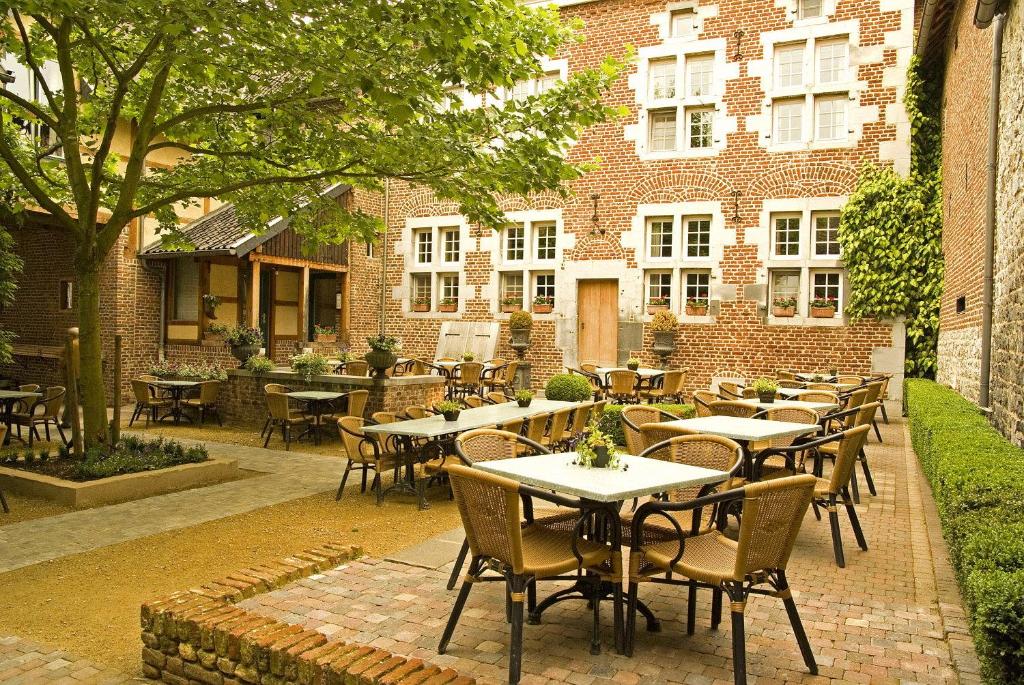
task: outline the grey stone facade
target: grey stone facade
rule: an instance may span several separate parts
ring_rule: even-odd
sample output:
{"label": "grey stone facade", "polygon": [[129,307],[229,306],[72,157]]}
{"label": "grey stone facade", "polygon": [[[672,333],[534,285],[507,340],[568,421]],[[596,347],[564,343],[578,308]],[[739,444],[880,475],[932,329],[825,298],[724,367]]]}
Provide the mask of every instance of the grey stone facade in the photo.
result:
{"label": "grey stone facade", "polygon": [[956,390],[962,395],[973,402],[978,402],[980,379],[981,333],[979,326],[947,330],[940,328],[938,343],[938,360],[937,381]]}

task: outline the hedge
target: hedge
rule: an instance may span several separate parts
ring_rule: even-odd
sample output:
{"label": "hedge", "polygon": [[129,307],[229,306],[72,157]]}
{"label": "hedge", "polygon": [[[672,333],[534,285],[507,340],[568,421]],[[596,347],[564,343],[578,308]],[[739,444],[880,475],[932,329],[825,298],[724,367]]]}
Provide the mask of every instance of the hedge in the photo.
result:
{"label": "hedge", "polygon": [[931,486],[956,575],[971,617],[971,629],[987,683],[1024,683],[1024,450],[1011,444],[997,432],[975,406],[953,391],[928,380],[907,380],[906,397],[912,443]]}
{"label": "hedge", "polygon": [[[625,445],[625,436],[622,429],[621,418],[621,412],[624,407],[630,405],[622,405],[606,404],[603,413],[598,419],[598,427],[603,433],[611,435],[617,445]],[[694,406],[689,404],[656,404],[643,406],[651,406],[671,413],[682,418],[691,418],[696,415]]]}
{"label": "hedge", "polygon": [[593,394],[593,390],[588,380],[584,376],[576,374],[555,374],[548,381],[545,388],[545,398],[551,400],[577,402],[585,401],[591,398]]}

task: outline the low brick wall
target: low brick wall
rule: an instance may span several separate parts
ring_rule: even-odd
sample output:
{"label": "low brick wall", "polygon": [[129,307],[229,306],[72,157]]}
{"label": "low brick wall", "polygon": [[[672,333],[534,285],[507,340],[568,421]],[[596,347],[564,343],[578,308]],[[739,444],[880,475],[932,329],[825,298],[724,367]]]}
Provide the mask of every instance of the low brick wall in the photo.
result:
{"label": "low brick wall", "polygon": [[318,390],[340,392],[364,389],[369,391],[365,417],[377,411],[401,411],[404,407],[415,404],[433,405],[443,399],[445,386],[443,378],[436,376],[404,376],[379,380],[366,377],[346,376],[318,376],[307,382],[301,375],[288,371],[275,371],[256,376],[246,370],[237,369],[228,371],[228,380],[222,388],[218,400],[218,406],[225,421],[247,424],[262,424],[266,416],[265,383],[281,383],[295,390]]}
{"label": "low brick wall", "polygon": [[235,602],[334,567],[361,555],[360,548],[336,544],[328,544],[281,560],[243,570],[203,586],[142,604],[141,611],[143,675],[170,685],[239,685],[253,683],[268,685],[407,685],[426,683],[433,685],[471,685],[475,680],[417,659],[393,655],[385,650],[339,641],[329,641],[322,633],[261,616],[234,606]]}

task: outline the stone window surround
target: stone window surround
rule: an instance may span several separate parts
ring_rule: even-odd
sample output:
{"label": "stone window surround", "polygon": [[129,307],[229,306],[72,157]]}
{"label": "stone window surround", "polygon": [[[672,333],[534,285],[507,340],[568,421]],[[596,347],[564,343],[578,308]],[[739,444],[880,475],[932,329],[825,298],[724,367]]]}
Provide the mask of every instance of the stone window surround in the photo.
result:
{"label": "stone window surround", "polygon": [[[847,323],[843,309],[847,287],[845,268],[840,257],[815,255],[813,248],[814,235],[813,216],[822,213],[839,212],[847,200],[845,196],[835,197],[793,198],[765,200],[762,205],[759,228],[747,229],[747,241],[758,244],[758,258],[763,266],[759,269],[758,280],[766,285],[766,316],[768,325],[842,326]],[[837,271],[841,273],[839,310],[833,319],[820,319],[809,316],[809,301],[813,292],[812,279],[815,272]],[[773,297],[771,273],[777,270],[791,270],[800,272],[800,291],[797,298],[797,314],[793,317],[776,317],[772,315],[771,301]],[[793,257],[774,256],[774,224],[771,217],[782,214],[799,214],[801,218],[801,248],[800,255]]]}
{"label": "stone window surround", "polygon": [[[830,23],[820,17],[794,22],[793,28],[761,33],[760,37],[763,49],[761,76],[761,87],[764,94],[763,104],[764,122],[760,129],[759,144],[770,152],[785,152],[856,147],[862,135],[863,123],[857,112],[861,92],[867,90],[867,84],[857,80],[859,37],[859,20],[852,20]],[[841,140],[816,140],[817,108],[815,104],[816,96],[847,94],[846,119],[847,136]],[[805,98],[802,120],[804,130],[803,141],[796,143],[775,143],[774,138],[775,119],[773,101],[800,98]],[[837,39],[847,37],[847,72],[845,81],[817,84],[817,43]],[[775,54],[778,46],[801,42],[805,44],[803,73],[805,83],[798,86],[778,87],[776,83]]]}
{"label": "stone window surround", "polygon": [[[462,215],[407,218],[402,243],[396,246],[396,253],[404,256],[405,270],[399,297],[402,303],[403,316],[409,318],[459,318],[464,310],[466,301],[471,295],[463,276],[466,253],[472,249],[470,242],[470,226]],[[438,312],[437,308],[442,295],[440,277],[444,274],[458,274],[460,295],[456,312]],[[431,301],[431,312],[412,312],[413,286],[414,275],[428,275],[430,279]],[[460,253],[458,262],[446,262],[441,260],[443,247],[442,235],[445,228],[455,228],[459,230]],[[433,233],[434,259],[425,265],[416,261],[416,233],[429,228]]]}
{"label": "stone window surround", "polygon": [[[488,284],[482,290],[481,297],[491,300],[494,320],[506,320],[510,314],[501,312],[501,274],[516,271],[523,273],[523,310],[531,311],[535,282],[535,276],[539,273],[555,273],[555,305],[550,314],[533,314],[533,318],[541,320],[553,319],[564,312],[564,294],[570,286],[561,275],[565,251],[572,248],[567,243],[561,209],[506,211],[506,217],[510,223],[522,223],[526,227],[524,240],[526,248],[524,259],[509,262],[504,259],[504,233],[497,231],[481,240],[480,250],[491,255],[491,272]],[[537,243],[533,225],[541,223],[554,223],[556,231],[555,259],[536,260]]]}
{"label": "stone window surround", "polygon": [[[501,88],[489,95],[470,94],[463,88],[456,88],[451,91],[451,98],[456,97],[461,100],[464,108],[469,109],[480,107],[486,96],[487,103],[493,105],[499,105],[504,102],[507,97],[507,89]],[[568,58],[556,59],[542,58],[538,60],[541,74],[558,73],[558,81],[566,81],[569,71]],[[529,86],[530,94],[535,94],[537,79],[529,79]]]}
{"label": "stone window surround", "polygon": [[803,0],[775,0],[775,7],[785,9],[786,20],[796,27],[814,25],[827,23],[831,17],[835,15],[836,11],[837,0],[821,0],[821,12],[819,16],[803,18],[800,15],[800,7]]}
{"label": "stone window surround", "polygon": [[[690,201],[678,203],[652,204],[638,204],[636,215],[632,219],[632,235],[639,238],[639,245],[635,245],[638,265],[643,274],[639,286],[640,301],[643,305],[642,318],[649,321],[653,316],[646,314],[646,307],[649,283],[648,274],[652,272],[671,272],[671,300],[670,311],[677,315],[683,323],[711,323],[715,318],[709,314],[705,316],[689,316],[685,314],[684,288],[684,273],[692,271],[701,271],[710,273],[709,286],[711,299],[715,299],[716,282],[720,284],[722,275],[721,265],[724,255],[724,248],[729,237],[720,201]],[[650,258],[647,246],[647,228],[650,218],[672,216],[674,228],[673,235],[674,256],[670,258]],[[710,218],[710,256],[705,258],[690,258],[685,256],[685,234],[682,218]]]}

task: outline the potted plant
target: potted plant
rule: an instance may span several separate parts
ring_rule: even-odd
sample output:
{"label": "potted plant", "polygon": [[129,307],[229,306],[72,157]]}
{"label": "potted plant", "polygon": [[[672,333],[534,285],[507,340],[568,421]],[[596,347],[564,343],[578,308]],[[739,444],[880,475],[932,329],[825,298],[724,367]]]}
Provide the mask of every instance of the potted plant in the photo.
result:
{"label": "potted plant", "polygon": [[216,309],[221,303],[221,299],[215,295],[209,294],[204,294],[202,297],[204,308],[204,314],[209,319],[216,319]]}
{"label": "potted plant", "polygon": [[437,404],[435,409],[443,415],[445,421],[457,421],[459,417],[462,407],[461,403],[451,400],[446,400]]}
{"label": "potted plant", "polygon": [[828,297],[819,298],[817,297],[810,300],[810,313],[813,318],[830,318],[834,317],[837,310],[837,302],[836,298]]}
{"label": "potted plant", "polygon": [[772,302],[772,312],[774,317],[794,317],[796,312],[796,298],[792,296],[776,296]]}
{"label": "potted plant", "polygon": [[395,337],[381,334],[366,338],[370,351],[364,357],[374,372],[373,377],[379,379],[385,378],[387,370],[393,367],[397,361],[397,353],[400,348],[400,341]]}
{"label": "potted plant", "polygon": [[316,323],[318,324],[314,324],[314,333],[315,341],[323,343],[334,342],[336,341],[337,337],[336,327],[323,325]]}
{"label": "potted plant", "polygon": [[255,355],[246,360],[243,367],[255,376],[260,376],[273,370],[274,366],[273,361],[262,355]]}
{"label": "potted plant", "polygon": [[619,465],[619,460],[616,451],[613,437],[601,431],[596,423],[592,423],[586,436],[576,444],[576,458],[573,463],[588,468],[594,467],[616,469]]}
{"label": "potted plant", "polygon": [[439,305],[439,311],[442,312],[452,313],[457,311],[458,303],[458,299],[449,297],[440,300]]}
{"label": "potted plant", "polygon": [[533,321],[530,312],[516,311],[511,314],[509,318],[509,325],[511,337],[511,346],[517,353],[521,360],[530,343],[530,333]]}
{"label": "potted plant", "polygon": [[462,358],[464,362],[472,362],[475,358],[475,354],[471,351],[468,350],[463,353]]}
{"label": "potted plant", "polygon": [[554,301],[553,297],[542,295],[537,295],[533,301],[533,312],[538,314],[551,313],[553,309]]}
{"label": "potted plant", "polygon": [[631,357],[627,360],[626,365],[627,369],[634,371],[638,370],[640,366],[640,359],[633,357]]}
{"label": "potted plant", "polygon": [[249,358],[258,354],[263,341],[263,335],[259,327],[237,326],[212,326],[211,331],[221,335],[230,348],[231,353],[239,362],[240,369]]}
{"label": "potted plant", "polygon": [[708,311],[709,304],[709,300],[705,298],[687,298],[685,311],[688,316],[706,316]]}
{"label": "potted plant", "polygon": [[530,406],[534,395],[532,391],[526,389],[522,389],[515,392],[514,396],[518,406],[524,408]]}
{"label": "potted plant", "polygon": [[652,297],[648,299],[647,310],[647,314],[653,314],[659,311],[669,310],[670,304],[670,299],[667,297]]}
{"label": "potted plant", "polygon": [[316,352],[309,352],[296,355],[291,358],[291,366],[293,370],[302,375],[307,382],[311,380],[313,376],[327,375],[330,371],[330,364],[325,356]]}
{"label": "potted plant", "polygon": [[501,300],[501,312],[506,313],[516,312],[522,310],[522,298],[512,297],[506,297]]}
{"label": "potted plant", "polygon": [[412,312],[429,312],[431,302],[429,297],[418,297],[413,300],[412,305]]}
{"label": "potted plant", "polygon": [[763,377],[755,380],[751,386],[755,391],[759,399],[762,403],[773,403],[778,389],[778,385],[776,381],[772,379]]}

